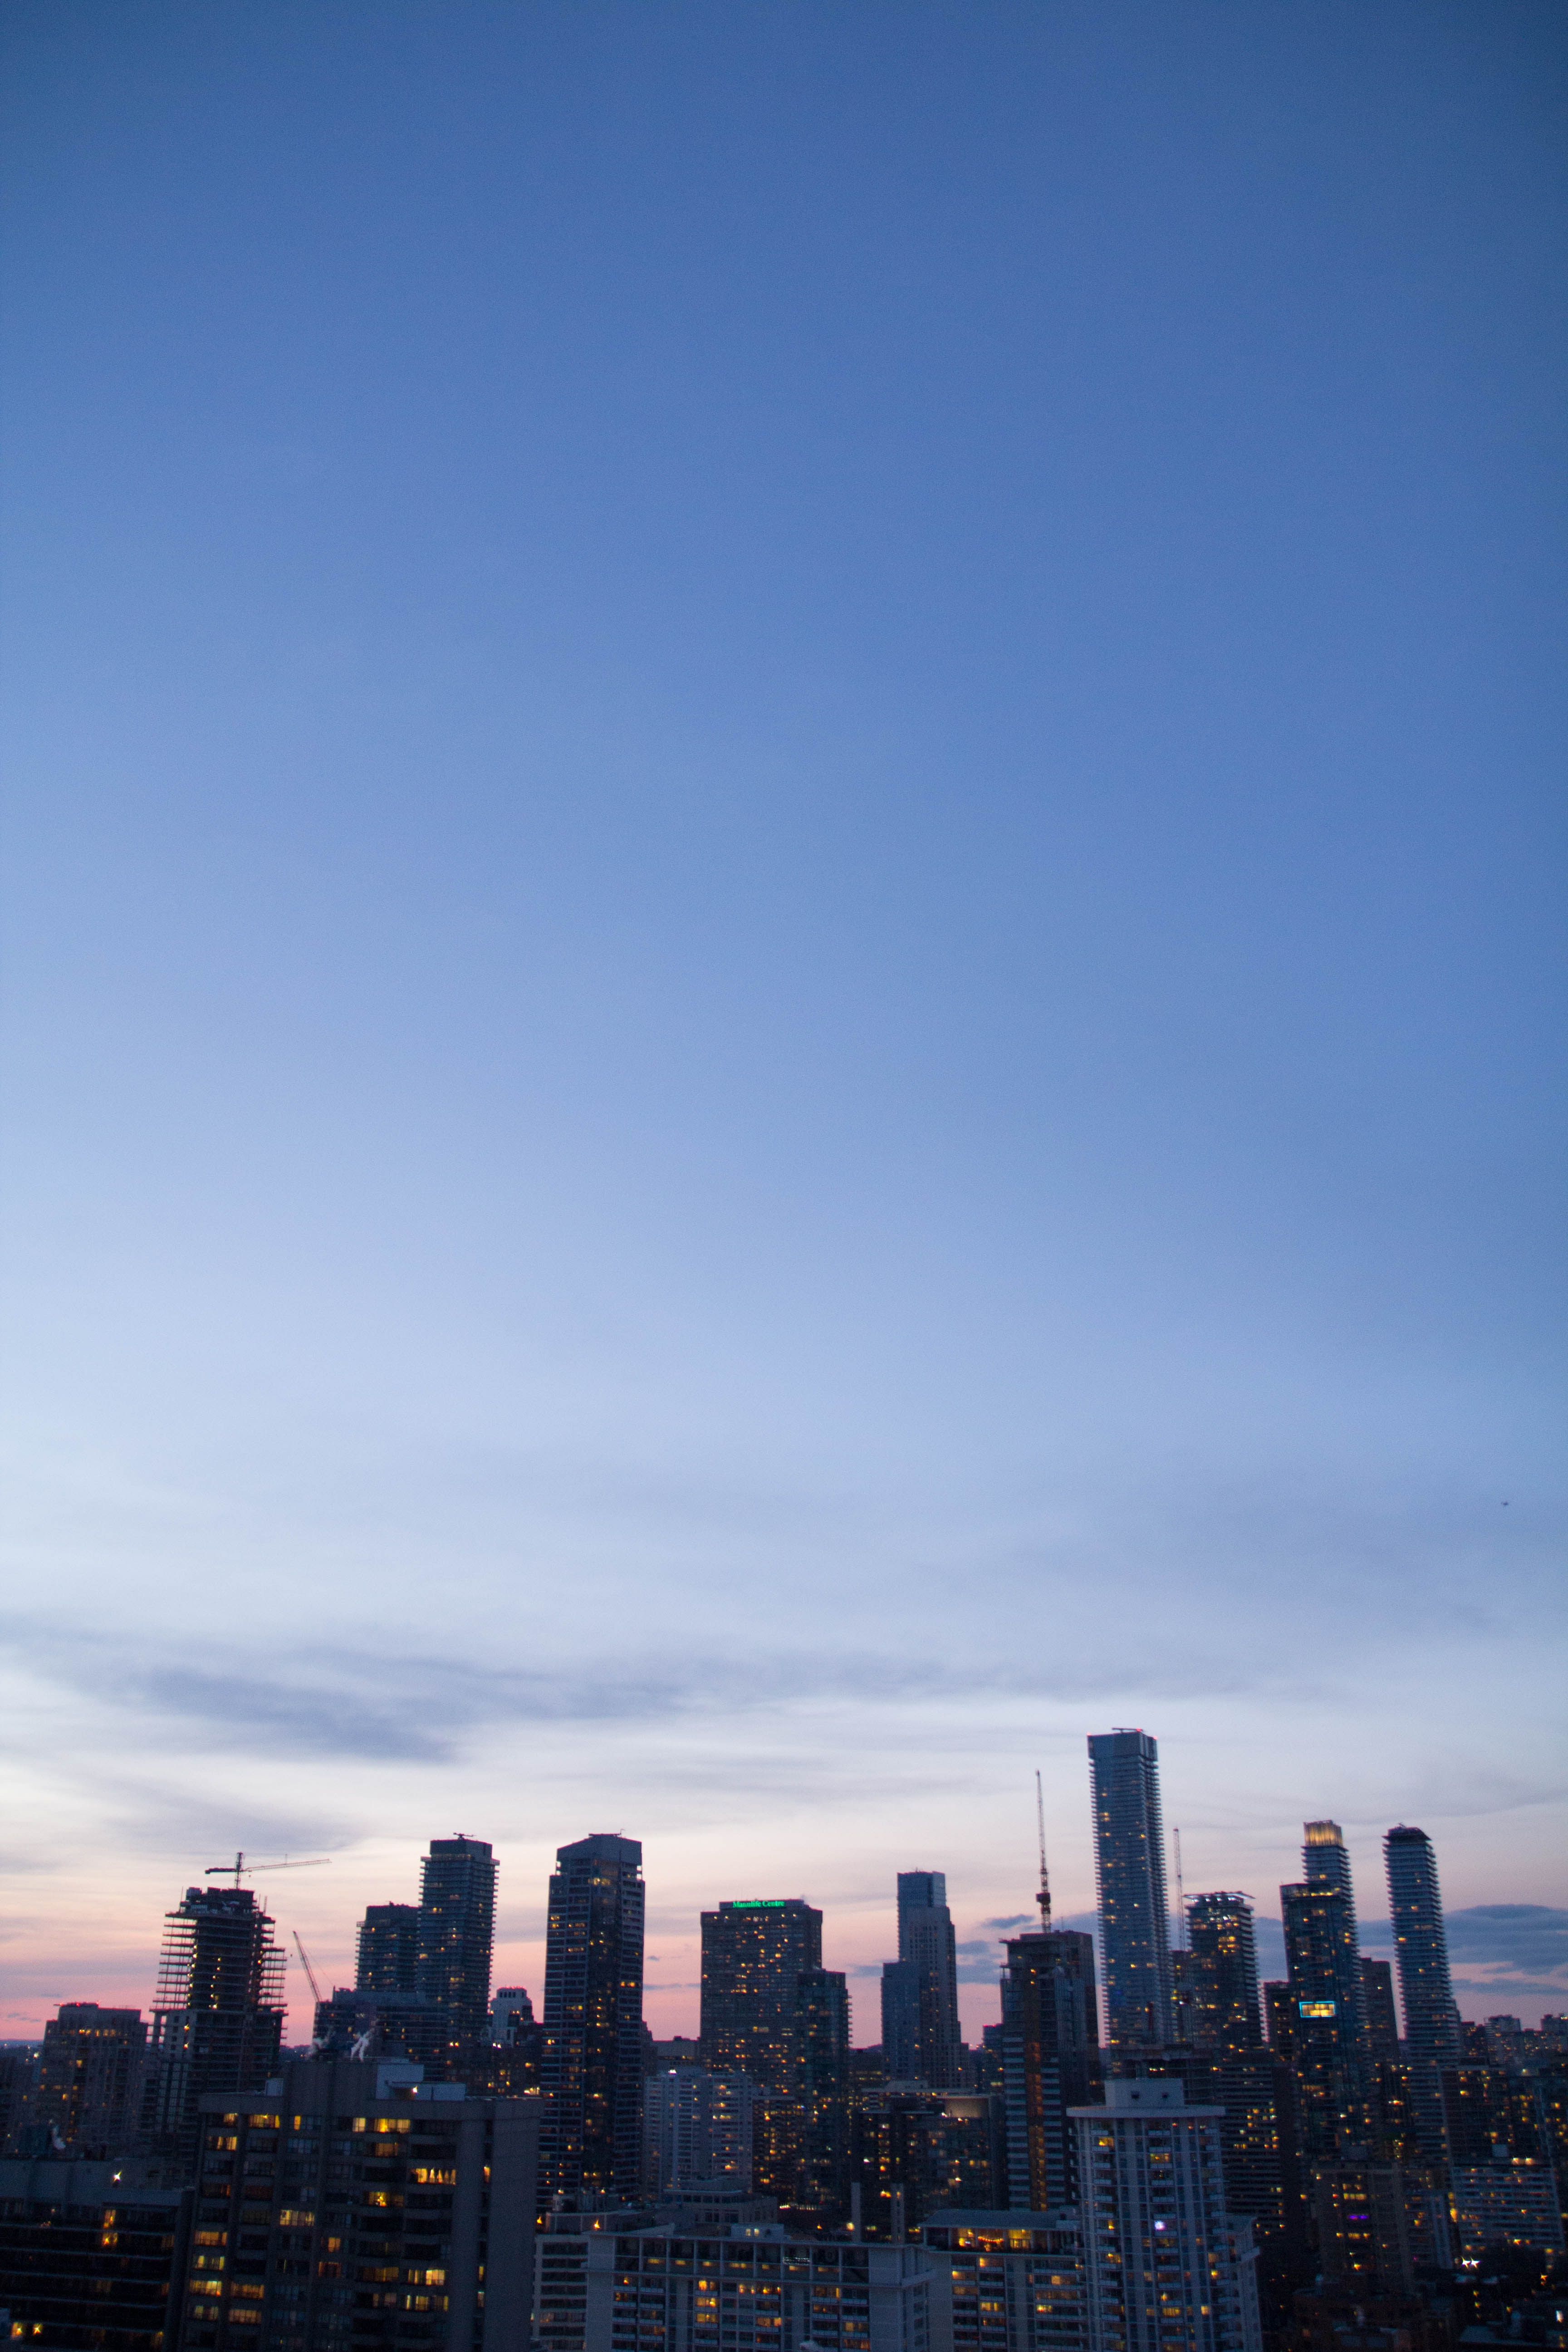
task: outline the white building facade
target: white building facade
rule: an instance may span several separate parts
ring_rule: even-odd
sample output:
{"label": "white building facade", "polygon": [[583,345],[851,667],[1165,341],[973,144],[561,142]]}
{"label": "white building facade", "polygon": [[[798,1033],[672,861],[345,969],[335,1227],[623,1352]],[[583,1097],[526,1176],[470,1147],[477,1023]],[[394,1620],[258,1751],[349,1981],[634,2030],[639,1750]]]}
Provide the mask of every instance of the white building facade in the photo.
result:
{"label": "white building facade", "polygon": [[1227,2216],[1221,2157],[1221,2107],[1187,2107],[1181,2082],[1167,2077],[1108,2080],[1105,2105],[1071,2110],[1079,2135],[1080,2203],[1089,2352],[1259,2352],[1261,2332],[1248,2232],[1234,2231]]}

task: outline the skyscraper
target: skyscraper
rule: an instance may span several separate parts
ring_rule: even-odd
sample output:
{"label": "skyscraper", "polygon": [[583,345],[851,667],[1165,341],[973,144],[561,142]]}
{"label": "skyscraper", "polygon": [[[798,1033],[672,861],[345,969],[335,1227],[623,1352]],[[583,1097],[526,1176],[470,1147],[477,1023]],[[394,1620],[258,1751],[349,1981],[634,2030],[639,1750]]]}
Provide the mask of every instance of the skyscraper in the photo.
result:
{"label": "skyscraper", "polygon": [[799,2021],[798,1982],[804,1972],[821,1969],[822,1912],[799,1899],[759,1899],[723,1901],[716,1910],[701,1913],[700,2040],[704,2064],[716,2072],[748,2074],[768,2097],[799,2097],[803,2053]]}
{"label": "skyscraper", "polygon": [[417,1990],[420,1972],[420,1907],[412,1904],[390,1903],[368,1906],[357,1930],[355,1990],[361,1993],[406,1999]]}
{"label": "skyscraper", "polygon": [[932,2088],[955,2088],[962,2081],[961,2037],[958,2013],[955,1937],[947,1902],[944,1874],[921,1871],[897,1874],[899,1959],[883,1973],[883,2050],[889,2078],[921,2082]]}
{"label": "skyscraper", "polygon": [[797,2201],[820,2209],[840,2207],[847,2194],[849,2156],[848,2061],[851,2030],[850,2000],[845,1973],[819,1969],[804,1970],[797,1980],[796,2006],[802,2053],[802,2159]]}
{"label": "skyscraper", "polygon": [[1298,2086],[1300,2125],[1304,2155],[1315,2162],[1366,2147],[1373,2135],[1371,2074],[1362,2019],[1362,1979],[1353,1914],[1341,1885],[1326,1880],[1280,1887],[1289,1979],[1289,2053]]}
{"label": "skyscraper", "polygon": [[1089,2347],[1102,2352],[1255,2352],[1261,2340],[1251,2262],[1238,2257],[1247,2225],[1233,2225],[1227,2211],[1221,2152],[1221,2110],[1216,2106],[1186,2106],[1182,2084],[1173,2078],[1145,2076],[1107,2082],[1105,2105],[1078,2108],[1074,2117],[1079,2138],[1080,2215],[1088,2286]]}
{"label": "skyscraper", "polygon": [[418,1991],[439,2015],[432,2053],[437,2066],[451,2075],[465,2074],[485,2065],[489,2044],[489,2009],[497,1868],[489,1843],[462,1835],[433,1840],[422,1865],[418,1930]]}
{"label": "skyscraper", "polygon": [[1119,1729],[1089,1738],[1101,1951],[1106,1984],[1107,2036],[1112,2048],[1166,2042],[1170,2031],[1169,1928],[1156,1740],[1140,1729]]}
{"label": "skyscraper", "polygon": [[1399,2065],[1401,2059],[1396,2010],[1394,1998],[1392,1963],[1362,1956],[1361,1966],[1369,2053],[1374,2063],[1389,2066]]}
{"label": "skyscraper", "polygon": [[194,2165],[200,2131],[198,2103],[204,2095],[258,2090],[278,2064],[283,2013],[284,1956],[273,1944],[273,1920],[258,1906],[253,1891],[237,1884],[231,1888],[189,1887],[178,1908],[167,1915],[149,2047],[142,2123],[171,2162],[188,2174]]}
{"label": "skyscraper", "polygon": [[1339,1823],[1325,1819],[1303,1823],[1303,1881],[1309,1885],[1331,1887],[1342,1895],[1351,1940],[1357,1956],[1358,1965],[1352,1979],[1353,2007],[1359,2033],[1365,2036],[1364,1982],[1359,1968],[1359,1936],[1350,1859]]}
{"label": "skyscraper", "polygon": [[1384,1853],[1405,2034],[1411,2120],[1423,2158],[1440,2163],[1445,2153],[1442,2076],[1460,2064],[1460,2051],[1435,1853],[1422,1829],[1399,1825],[1385,1833]]}
{"label": "skyscraper", "polygon": [[147,2027],[139,2010],[106,2009],[92,2001],[64,2003],[45,2028],[38,2080],[30,2101],[29,2121],[45,2128],[53,2142],[81,2157],[100,2157],[124,2149],[139,2118]]}
{"label": "skyscraper", "polygon": [[550,2097],[542,2137],[542,2182],[545,2194],[590,2190],[630,2200],[637,2194],[642,2165],[644,1891],[640,1842],[600,1833],[560,1848],[549,1887],[541,2086]]}
{"label": "skyscraper", "polygon": [[[184,2352],[512,2352],[529,2342],[541,2101],[440,2096],[445,2085],[388,2082],[379,2063],[315,2061],[287,2063],[270,2092],[206,2105],[195,2228],[190,2231],[182,2287],[153,2350],[176,2341]],[[354,2173],[374,2187],[347,2186]]]}
{"label": "skyscraper", "polygon": [[1187,1909],[1195,2021],[1194,2040],[1205,2048],[1237,2055],[1260,2047],[1262,2040],[1253,1908],[1246,1895],[1218,1892],[1195,1895]]}
{"label": "skyscraper", "polygon": [[1086,1933],[1046,1927],[1008,1939],[1002,1987],[1002,2046],[1008,2203],[1016,2210],[1051,2211],[1077,2199],[1077,2141],[1068,2111],[1099,2095],[1100,2059],[1093,1938]]}
{"label": "skyscraper", "polygon": [[[730,1900],[701,1915],[702,1960],[700,2035],[703,2063],[716,2074],[746,2073],[761,2089],[756,2187],[787,2202],[817,2201],[813,2175],[832,2167],[842,2127],[834,2112],[828,2043],[837,2044],[839,2015],[847,2044],[847,1999],[841,1976],[821,1969],[822,1912],[798,1898]],[[808,2157],[808,2140],[815,2132],[820,2155]],[[808,2058],[815,2050],[815,2073],[808,2075]]]}
{"label": "skyscraper", "polygon": [[700,2066],[683,2065],[657,2071],[644,2079],[644,2186],[651,2196],[668,2195],[722,2180],[739,2190],[752,2188],[756,2087],[745,2075],[719,2076]]}

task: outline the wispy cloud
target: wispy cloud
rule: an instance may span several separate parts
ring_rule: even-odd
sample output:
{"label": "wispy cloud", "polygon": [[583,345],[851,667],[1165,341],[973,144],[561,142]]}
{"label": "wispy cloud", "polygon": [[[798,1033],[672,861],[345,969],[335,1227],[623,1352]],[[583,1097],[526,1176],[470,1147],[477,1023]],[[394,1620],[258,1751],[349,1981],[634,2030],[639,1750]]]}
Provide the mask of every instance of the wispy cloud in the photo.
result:
{"label": "wispy cloud", "polygon": [[456,1756],[468,1735],[499,1722],[570,1725],[754,1714],[847,1701],[887,1707],[986,1696],[1028,1700],[1090,1698],[1119,1685],[1093,1669],[999,1665],[994,1661],[899,1661],[868,1650],[825,1660],[816,1652],[772,1654],[763,1678],[737,1674],[734,1655],[687,1653],[654,1667],[601,1657],[593,1669],[475,1664],[437,1652],[310,1647],[287,1660],[259,1661],[253,1646],[221,1653],[204,1641],[199,1660],[90,1632],[14,1615],[0,1631],[0,1643],[31,1676],[89,1699],[100,1721],[132,1715],[193,1729],[203,1747],[225,1749],[263,1748],[270,1755],[353,1757],[370,1762],[443,1762]]}

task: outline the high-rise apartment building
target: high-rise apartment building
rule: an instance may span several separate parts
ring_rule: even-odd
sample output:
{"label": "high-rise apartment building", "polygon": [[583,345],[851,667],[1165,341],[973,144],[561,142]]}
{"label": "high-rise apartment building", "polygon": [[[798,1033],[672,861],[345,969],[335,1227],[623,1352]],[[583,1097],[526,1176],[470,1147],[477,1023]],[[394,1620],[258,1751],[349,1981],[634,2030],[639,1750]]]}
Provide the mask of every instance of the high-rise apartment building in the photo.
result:
{"label": "high-rise apartment building", "polygon": [[438,2018],[432,2055],[437,2070],[458,2076],[482,2069],[489,2044],[489,2011],[497,1866],[489,1843],[458,1834],[432,1841],[421,1868],[421,1896],[418,1916],[418,1992]]}
{"label": "high-rise apartment building", "polygon": [[1169,1925],[1156,1740],[1140,1729],[1118,1729],[1089,1738],[1097,1884],[1108,2039],[1112,2048],[1164,2044],[1170,2038]]}
{"label": "high-rise apartment building", "polygon": [[947,2262],[952,2273],[952,2352],[1090,2352],[1084,2298],[1082,2248],[1077,2213],[946,2208],[928,2214],[921,2232],[924,2245]]}
{"label": "high-rise apartment building", "polygon": [[949,2205],[989,2209],[998,2204],[1005,2164],[1000,2101],[992,2095],[890,2087],[860,2102],[852,2122],[852,2186],[858,2189],[862,2230],[868,2237],[896,2240],[905,2229],[915,2230],[933,2210]]}
{"label": "high-rise apartment building", "polygon": [[821,1969],[822,1912],[800,1899],[755,1899],[727,1901],[701,1915],[700,2041],[704,2063],[718,2073],[747,2073],[769,2097],[799,2097],[802,2063],[798,1986],[802,1974]]}
{"label": "high-rise apartment building", "polygon": [[600,1833],[561,1847],[550,1883],[540,2082],[550,2101],[544,2130],[542,2170],[545,2194],[588,2190],[627,2200],[638,2194],[642,2165],[644,1891],[640,1842]]}
{"label": "high-rise apartment building", "polygon": [[462,2084],[414,2082],[415,2066],[314,2061],[289,2063],[261,2095],[204,2106],[195,2223],[184,2278],[181,2352],[513,2352],[529,2342],[540,2101],[471,2098]]}
{"label": "high-rise apartment building", "polygon": [[776,2352],[809,2345],[823,2352],[945,2352],[952,2295],[947,2261],[918,2244],[851,2242],[787,2236],[776,2224],[723,2229],[634,2225],[637,2216],[594,2218],[595,2227],[578,2229],[550,2216],[537,2241],[537,2341],[542,2352]]}
{"label": "high-rise apartment building", "polygon": [[416,1992],[420,1979],[420,1907],[415,1904],[389,1903],[368,1906],[357,1930],[354,1990],[363,1994],[406,1999]]}
{"label": "high-rise apartment building", "polygon": [[797,1980],[796,2009],[802,2055],[801,2091],[802,2103],[801,2168],[796,2189],[797,2202],[819,2209],[837,2209],[844,2203],[849,2166],[849,2053],[852,2019],[847,1979],[844,1972],[818,1969],[804,1970]]}
{"label": "high-rise apartment building", "polygon": [[1359,1967],[1360,1947],[1351,1862],[1340,1825],[1328,1819],[1303,1823],[1303,1880],[1307,1885],[1330,1887],[1341,1893],[1358,1965],[1352,1979],[1356,2031],[1365,2039],[1364,1985]]}
{"label": "high-rise apartment building", "polygon": [[1289,1979],[1288,2053],[1298,2085],[1298,2112],[1304,2155],[1315,2162],[1366,2148],[1373,2135],[1372,2084],[1363,2020],[1361,1968],[1353,1913],[1342,1885],[1326,1879],[1280,1887]]}
{"label": "high-rise apartment building", "polygon": [[111,2352],[165,2352],[178,2342],[180,2290],[191,2225],[192,2191],[179,2185],[129,2187],[120,2160],[35,2161],[0,2158],[0,2308],[8,2323],[0,2333],[19,2352],[23,2341],[46,2352],[70,2347],[111,2347]]}
{"label": "high-rise apartment building", "polygon": [[1188,1906],[1187,1919],[1193,1984],[1194,2039],[1203,2048],[1239,2055],[1260,2047],[1262,2037],[1253,1908],[1248,1898],[1240,1893],[1218,1892],[1196,1895]]}
{"label": "high-rise apartment building", "polygon": [[1008,2203],[1019,2211],[1050,2211],[1076,2200],[1078,2137],[1069,2112],[1098,2096],[1100,2075],[1098,2008],[1093,1939],[1086,1933],[1046,1927],[1008,1939],[1002,1987],[1002,2046]]}
{"label": "high-rise apartment building", "polygon": [[1374,2063],[1396,2067],[1402,2061],[1391,1963],[1362,1956],[1361,1965],[1369,2053]]}
{"label": "high-rise apartment building", "polygon": [[278,2066],[283,2014],[284,1955],[273,1944],[273,1920],[258,1905],[252,1890],[237,1885],[231,1888],[191,1887],[166,1920],[149,2046],[142,2124],[169,2162],[186,2173],[194,2163],[199,2133],[199,2101],[207,2094],[238,2094],[259,2088]]}
{"label": "high-rise apartment building", "polygon": [[123,2150],[138,2126],[148,2028],[139,2010],[106,2009],[89,2001],[65,2003],[45,2028],[38,2079],[30,2102],[29,2121],[47,2133],[49,2147],[90,2158]]}
{"label": "high-rise apartment building", "polygon": [[884,2061],[889,2079],[908,2081],[941,2090],[961,2085],[963,2067],[957,1995],[955,1936],[947,1902],[944,1873],[919,1871],[897,1874],[899,1958],[883,1970],[882,2021]]}
{"label": "high-rise apartment building", "polygon": [[1445,2154],[1443,2077],[1460,2063],[1458,2016],[1453,1997],[1435,1853],[1425,1831],[1401,1824],[1385,1833],[1384,1854],[1401,1998],[1404,2009],[1411,2119],[1420,2153],[1429,2162],[1442,2162]]}
{"label": "high-rise apartment building", "polygon": [[847,2156],[849,2001],[844,1975],[821,1969],[822,1912],[800,1899],[729,1900],[701,1916],[702,1956],[700,2042],[704,2064],[714,2072],[748,2074],[761,2090],[755,2186],[788,2204],[831,2205],[842,2191]]}
{"label": "high-rise apartment building", "polygon": [[1259,2352],[1261,2336],[1247,2223],[1232,2223],[1226,2208],[1218,2106],[1188,2106],[1179,2080],[1143,2076],[1107,2082],[1105,2105],[1074,2111],[1079,2139],[1080,2215],[1088,2289],[1089,2345],[1096,2352]]}
{"label": "high-rise apartment building", "polygon": [[743,2193],[752,2189],[756,2086],[744,2075],[720,2076],[700,2066],[680,2065],[659,2070],[644,2079],[644,2188],[650,2196],[666,2197],[721,2182]]}

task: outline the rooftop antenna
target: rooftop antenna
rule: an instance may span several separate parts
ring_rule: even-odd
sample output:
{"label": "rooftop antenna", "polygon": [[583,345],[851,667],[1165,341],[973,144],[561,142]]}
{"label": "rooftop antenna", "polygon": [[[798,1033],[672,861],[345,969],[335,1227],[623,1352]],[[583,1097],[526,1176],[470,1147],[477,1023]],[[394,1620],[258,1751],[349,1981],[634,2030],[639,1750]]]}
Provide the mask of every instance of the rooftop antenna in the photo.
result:
{"label": "rooftop antenna", "polygon": [[1044,1821],[1043,1790],[1040,1772],[1037,1769],[1037,1803],[1040,1874],[1038,1893],[1037,1898],[1040,1909],[1042,1932],[1049,1932],[1051,1922],[1051,1903],[1047,1860]]}

